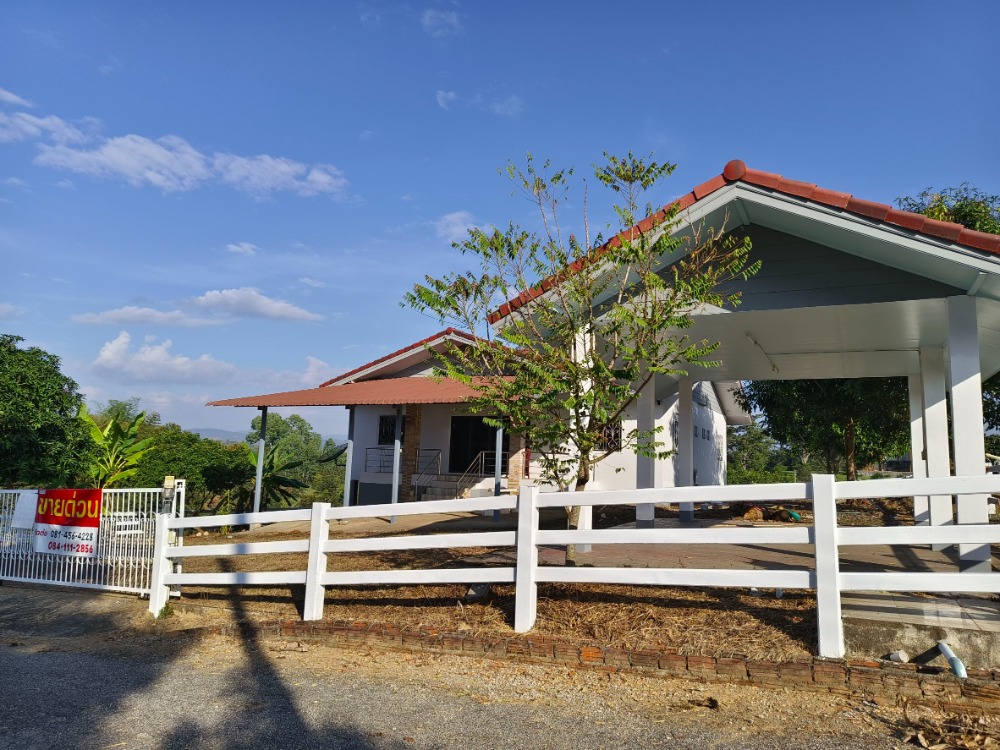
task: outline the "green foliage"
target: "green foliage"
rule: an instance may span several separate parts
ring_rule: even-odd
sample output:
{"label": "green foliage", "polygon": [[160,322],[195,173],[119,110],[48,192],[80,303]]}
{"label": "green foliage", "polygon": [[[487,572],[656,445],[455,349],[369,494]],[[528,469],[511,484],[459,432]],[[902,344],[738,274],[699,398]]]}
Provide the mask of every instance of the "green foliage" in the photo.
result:
{"label": "green foliage", "polygon": [[897,204],[901,209],[923,214],[933,219],[958,223],[970,229],[989,233],[1000,234],[1000,196],[987,194],[966,183],[956,188],[947,188],[937,192],[928,188],[915,197],[902,197],[897,199]]}
{"label": "green foliage", "polygon": [[[289,475],[306,484],[315,472],[323,450],[321,436],[313,430],[309,422],[296,413],[284,418],[278,414],[268,414],[265,447],[279,449],[281,454],[288,457],[298,465],[289,469]],[[246,442],[253,446],[259,441],[261,417],[257,416],[252,419],[251,430],[246,436]]]}
{"label": "green foliage", "polygon": [[813,455],[824,457],[827,473],[835,473],[839,460],[844,459],[848,479],[857,479],[857,468],[905,452],[909,444],[909,430],[907,384],[903,377],[789,381],[754,381],[744,384],[744,390],[735,394],[746,410],[762,412],[766,421],[764,429],[768,435],[800,454],[805,462]]}
{"label": "green foliage", "polygon": [[73,483],[74,478],[84,470],[89,461],[90,442],[85,427],[76,416],[83,399],[75,382],[60,372],[60,358],[37,347],[19,348],[22,337],[0,333],[0,486],[65,486]]}
{"label": "green foliage", "polygon": [[[471,229],[467,239],[453,246],[469,259],[474,270],[427,278],[405,296],[403,304],[480,337],[473,346],[451,346],[439,360],[440,373],[477,387],[478,395],[470,403],[491,425],[503,421],[509,430],[526,438],[549,480],[584,488],[594,465],[609,455],[601,447],[609,430],[618,425],[639,392],[654,376],[681,374],[685,361],[709,365],[716,343],[691,340],[684,332],[692,325],[691,310],[699,305],[735,306],[739,296],[721,291],[729,280],[755,273],[757,266],[749,263],[750,240],[723,232],[723,228],[691,227],[688,240],[670,236],[676,225],[676,211],[655,213],[650,205],[640,206],[644,195],[673,171],[674,165],[643,160],[630,153],[621,158],[606,154],[606,163],[594,169],[595,178],[619,201],[612,206],[618,221],[615,237],[607,243],[601,235],[591,238],[586,210],[583,216],[584,240],[563,231],[559,211],[569,192],[573,170],[553,171],[547,162],[539,168],[529,154],[525,168],[509,164],[506,171],[517,192],[531,202],[538,213],[541,230],[534,233],[512,223],[505,229]],[[655,431],[623,434],[623,447],[651,456],[667,456]],[[532,300],[497,322],[491,315],[503,302],[521,295]],[[547,278],[544,293],[535,286]],[[643,230],[633,229],[643,219]]]}
{"label": "green foliage", "polygon": [[[296,498],[296,490],[307,488],[308,484],[290,475],[301,466],[301,461],[290,458],[281,453],[275,445],[265,449],[261,486],[260,511],[292,507]],[[253,474],[249,482],[243,485],[236,494],[236,505],[235,512],[250,512],[253,508],[256,483],[257,453],[245,443],[242,447],[253,468]]]}
{"label": "green foliage", "polygon": [[727,484],[764,484],[794,481],[795,473],[788,463],[789,453],[757,424],[728,428],[727,445]]}
{"label": "green foliage", "polygon": [[139,432],[145,420],[145,414],[141,412],[126,424],[111,420],[102,428],[88,412],[85,405],[81,405],[79,415],[89,429],[91,437],[98,450],[88,470],[88,477],[94,487],[105,488],[110,487],[134,476],[137,472],[140,461],[153,449],[152,438],[140,439]]}

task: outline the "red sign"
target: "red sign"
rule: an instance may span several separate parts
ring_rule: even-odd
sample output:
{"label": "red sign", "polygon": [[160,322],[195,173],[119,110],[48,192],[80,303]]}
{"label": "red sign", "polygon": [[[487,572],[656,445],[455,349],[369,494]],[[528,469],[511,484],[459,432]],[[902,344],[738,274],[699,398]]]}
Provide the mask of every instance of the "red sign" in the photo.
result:
{"label": "red sign", "polygon": [[97,528],[100,524],[102,499],[102,489],[52,489],[39,491],[35,519],[36,524],[60,526]]}

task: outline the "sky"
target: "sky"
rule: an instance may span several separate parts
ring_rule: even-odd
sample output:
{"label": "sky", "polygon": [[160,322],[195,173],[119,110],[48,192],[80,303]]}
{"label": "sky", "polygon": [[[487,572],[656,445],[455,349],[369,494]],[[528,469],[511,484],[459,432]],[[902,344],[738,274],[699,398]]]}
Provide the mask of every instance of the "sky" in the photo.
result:
{"label": "sky", "polygon": [[[537,219],[499,171],[510,160],[522,164],[527,153],[585,174],[608,152],[634,151],[678,166],[652,201],[661,205],[720,173],[729,160],[880,202],[966,182],[1000,195],[998,1],[694,2],[284,2],[15,2],[0,8],[0,330],[57,355],[92,406],[139,396],[140,406],[184,427],[246,430],[256,410],[204,406],[210,400],[311,387],[439,331],[441,323],[399,306],[405,292],[424,277],[466,268],[453,246],[471,226],[537,225]],[[322,434],[346,434],[346,409],[296,409]],[[610,220],[610,199],[591,186],[587,202],[592,226]],[[567,228],[582,227],[582,200],[565,205]]]}

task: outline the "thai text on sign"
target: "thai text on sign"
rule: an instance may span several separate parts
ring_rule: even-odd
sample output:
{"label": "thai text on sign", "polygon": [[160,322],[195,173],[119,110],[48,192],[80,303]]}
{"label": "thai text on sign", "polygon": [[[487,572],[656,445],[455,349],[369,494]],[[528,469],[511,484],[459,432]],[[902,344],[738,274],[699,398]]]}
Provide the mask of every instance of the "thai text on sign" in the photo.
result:
{"label": "thai text on sign", "polygon": [[74,556],[96,557],[102,506],[102,489],[57,489],[39,491],[34,526],[35,552]]}

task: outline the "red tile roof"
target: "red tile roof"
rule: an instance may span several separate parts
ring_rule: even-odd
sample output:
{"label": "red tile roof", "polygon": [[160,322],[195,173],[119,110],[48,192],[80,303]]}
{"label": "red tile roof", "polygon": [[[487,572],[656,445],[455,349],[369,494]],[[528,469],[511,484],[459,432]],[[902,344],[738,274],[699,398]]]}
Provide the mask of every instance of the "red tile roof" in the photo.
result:
{"label": "red tile roof", "polygon": [[319,387],[325,387],[342,380],[348,379],[352,376],[376,366],[381,363],[386,362],[413,351],[421,349],[432,342],[450,336],[463,338],[472,343],[477,338],[466,332],[450,327],[413,344],[407,346],[349,371],[322,383]]}
{"label": "red tile roof", "polygon": [[462,403],[476,394],[475,388],[455,380],[420,377],[402,378],[389,378],[356,382],[335,386],[323,386],[310,389],[229,399],[210,402],[209,406],[266,407],[294,406],[373,405],[438,404]]}
{"label": "red tile roof", "polygon": [[670,210],[683,211],[702,199],[727,185],[742,182],[807,200],[900,227],[904,229],[978,250],[1000,255],[1000,235],[970,230],[957,223],[937,221],[916,213],[899,210],[889,205],[860,199],[849,194],[819,187],[815,184],[787,179],[780,175],[748,168],[743,161],[733,160],[726,164],[723,173],[703,183],[666,206],[654,216],[645,219],[633,228],[617,235],[584,259],[579,260],[569,266],[561,273],[549,278],[505,303],[489,316],[489,322],[495,323],[529,301],[544,293],[568,274],[574,273],[586,262],[596,261],[608,246],[617,246],[633,231],[645,231],[662,221]]}

